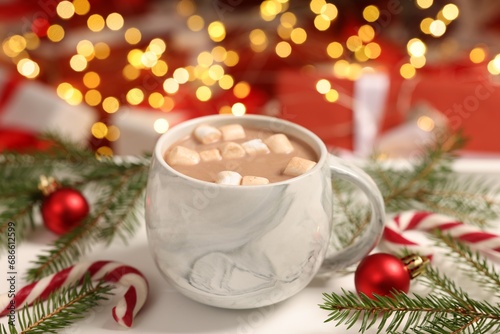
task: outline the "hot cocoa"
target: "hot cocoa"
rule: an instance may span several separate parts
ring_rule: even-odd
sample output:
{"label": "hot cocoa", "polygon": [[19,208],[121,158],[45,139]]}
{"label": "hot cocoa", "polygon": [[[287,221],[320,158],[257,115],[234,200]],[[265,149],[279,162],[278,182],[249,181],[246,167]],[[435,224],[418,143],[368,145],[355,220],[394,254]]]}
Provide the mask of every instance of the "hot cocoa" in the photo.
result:
{"label": "hot cocoa", "polygon": [[282,181],[302,174],[313,168],[318,159],[316,153],[305,143],[289,135],[268,130],[244,127],[239,124],[231,124],[215,127],[207,124],[203,124],[194,129],[193,133],[172,145],[165,153],[164,158],[171,167],[183,174],[200,180],[224,184],[243,185],[258,185]]}

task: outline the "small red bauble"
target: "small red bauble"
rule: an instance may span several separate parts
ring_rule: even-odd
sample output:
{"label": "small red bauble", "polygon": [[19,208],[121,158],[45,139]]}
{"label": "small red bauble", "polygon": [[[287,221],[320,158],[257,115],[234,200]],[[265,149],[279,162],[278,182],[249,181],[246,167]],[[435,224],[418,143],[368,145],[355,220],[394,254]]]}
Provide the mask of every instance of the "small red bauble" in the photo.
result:
{"label": "small red bauble", "polygon": [[427,258],[414,255],[407,256],[402,259],[390,254],[382,253],[376,253],[368,256],[361,261],[358,266],[355,273],[355,285],[356,289],[359,294],[364,294],[374,300],[374,294],[382,296],[389,296],[395,291],[408,292],[410,287],[410,280],[422,273],[425,266],[429,261]]}
{"label": "small red bauble", "polygon": [[76,227],[85,219],[89,212],[89,205],[86,199],[78,190],[70,188],[59,188],[50,193],[43,201],[41,207],[41,212],[45,226],[54,233],[61,235],[70,231]]}

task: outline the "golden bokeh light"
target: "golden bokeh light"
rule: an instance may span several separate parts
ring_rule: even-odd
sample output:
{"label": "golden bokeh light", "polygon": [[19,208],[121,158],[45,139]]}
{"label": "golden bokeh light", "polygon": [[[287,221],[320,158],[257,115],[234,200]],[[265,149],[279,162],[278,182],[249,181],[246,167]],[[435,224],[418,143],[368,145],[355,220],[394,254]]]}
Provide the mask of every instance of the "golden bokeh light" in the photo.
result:
{"label": "golden bokeh light", "polygon": [[50,41],[55,42],[60,42],[65,36],[65,31],[63,27],[57,24],[54,24],[49,27],[47,31],[47,37]]}
{"label": "golden bokeh light", "polygon": [[360,37],[356,35],[353,35],[349,37],[346,42],[346,46],[350,51],[354,52],[361,48],[363,44],[363,43]]}
{"label": "golden bokeh light", "polygon": [[331,84],[328,80],[324,79],[320,79],[316,84],[316,90],[321,94],[326,94],[331,88]]}
{"label": "golden bokeh light", "polygon": [[142,34],[140,30],[134,27],[133,27],[126,30],[124,35],[126,42],[132,45],[138,44],[141,40],[142,38]]}
{"label": "golden bokeh light", "polygon": [[320,31],[324,31],[328,29],[331,25],[331,21],[323,16],[321,15],[317,15],[314,20],[314,25],[316,29]]}
{"label": "golden bokeh light", "polygon": [[68,104],[72,105],[76,105],[74,106],[81,104],[83,100],[83,95],[80,90],[76,89],[77,88],[72,88],[69,92],[69,93],[66,99],[65,100]]}
{"label": "golden bokeh light", "polygon": [[128,52],[127,57],[128,63],[137,68],[141,68],[143,67],[142,60],[143,51],[139,49],[133,49]]}
{"label": "golden bokeh light", "polygon": [[344,51],[343,45],[338,42],[332,42],[328,44],[327,48],[327,52],[328,56],[335,59],[341,57]]}
{"label": "golden bokeh light", "polygon": [[445,19],[452,21],[458,18],[459,14],[459,9],[457,5],[453,4],[450,3],[450,4],[445,5],[442,10],[442,15],[443,15]]}
{"label": "golden bokeh light", "polygon": [[112,148],[111,148],[107,146],[100,146],[96,151],[96,158],[98,159],[110,157],[114,155]]}
{"label": "golden bokeh light", "polygon": [[96,138],[101,139],[105,138],[108,132],[108,128],[106,124],[102,122],[95,122],[91,127],[91,131],[92,135]]}
{"label": "golden bokeh light", "polygon": [[179,89],[179,83],[173,78],[168,78],[164,81],[163,86],[163,88],[165,92],[171,94],[175,94]]}
{"label": "golden bokeh light", "polygon": [[160,134],[167,132],[170,126],[168,121],[167,120],[163,118],[160,118],[154,121],[153,127],[156,132]]}
{"label": "golden bokeh light", "polygon": [[251,87],[249,83],[244,81],[240,81],[242,82],[239,82],[234,86],[233,91],[234,96],[240,99],[244,99],[245,98],[249,95],[251,91]]}
{"label": "golden bokeh light", "polygon": [[325,3],[321,8],[320,12],[319,14],[326,19],[330,21],[332,21],[336,19],[338,15],[338,10],[336,6],[334,4],[330,3]]}
{"label": "golden bokeh light", "polygon": [[482,47],[476,47],[472,49],[469,54],[470,61],[477,64],[483,62],[486,58],[486,54],[487,56],[486,50]]}
{"label": "golden bokeh light", "polygon": [[98,90],[92,89],[85,93],[85,97],[84,97],[86,104],[93,107],[97,106],[101,103],[102,99],[102,95],[101,94]]}
{"label": "golden bokeh light", "polygon": [[107,133],[105,137],[108,140],[112,142],[117,141],[120,137],[121,133],[118,127],[114,125],[110,125],[109,127],[108,125]]}
{"label": "golden bokeh light", "polygon": [[64,1],[59,2],[56,7],[56,11],[59,17],[66,20],[72,18],[75,13],[75,8],[73,4],[69,1],[64,0]]}
{"label": "golden bokeh light", "polygon": [[156,54],[158,57],[162,55],[166,50],[167,46],[164,40],[159,38],[155,38],[151,40],[148,47],[148,50]]}
{"label": "golden bokeh light", "polygon": [[425,115],[421,116],[417,119],[417,126],[422,130],[426,132],[430,132],[435,128],[435,124],[434,120],[430,117]]}
{"label": "golden bokeh light", "polygon": [[226,59],[227,55],[227,50],[222,46],[217,46],[212,49],[211,53],[214,61],[218,62],[222,62]]}
{"label": "golden bokeh light", "polygon": [[196,6],[195,2],[192,0],[179,0],[176,6],[176,12],[182,16],[187,17],[191,15],[195,12],[197,7]]}
{"label": "golden bokeh light", "polygon": [[204,28],[205,24],[205,22],[203,18],[201,16],[197,15],[193,15],[189,17],[187,21],[187,25],[190,30],[195,32],[200,31]]}
{"label": "golden bokeh light", "polygon": [[232,114],[232,110],[231,106],[225,105],[223,106],[221,106],[218,112],[220,114]]}
{"label": "golden bokeh light", "polygon": [[98,73],[93,71],[92,71],[85,73],[85,75],[83,77],[83,82],[86,87],[92,89],[98,87],[100,84],[101,79]]}
{"label": "golden bokeh light", "polygon": [[213,56],[210,52],[206,51],[202,51],[197,57],[197,62],[200,66],[205,67],[207,68],[213,64],[214,58],[213,60]]}
{"label": "golden bokeh light", "polygon": [[376,59],[381,55],[382,51],[382,49],[378,43],[372,42],[370,43],[369,43],[365,46],[364,51],[366,55],[369,59]]}
{"label": "golden bokeh light", "polygon": [[373,5],[368,5],[370,6],[365,7],[362,14],[364,19],[368,22],[374,22],[378,20],[380,16],[380,12],[377,6]]}
{"label": "golden bokeh light", "polygon": [[366,43],[370,42],[374,39],[375,35],[375,31],[374,28],[369,25],[362,25],[358,30],[358,35],[361,39],[362,41]]}
{"label": "golden bokeh light", "polygon": [[126,64],[122,71],[122,75],[126,80],[131,81],[136,80],[140,75],[140,69],[139,69],[134,66],[130,64]]}
{"label": "golden bokeh light", "polygon": [[124,19],[122,15],[118,13],[114,12],[116,13],[110,13],[106,18],[106,26],[111,30],[117,31],[121,29],[124,25]]}
{"label": "golden bokeh light", "polygon": [[426,9],[430,8],[433,4],[433,0],[416,0],[416,5],[422,9]]}
{"label": "golden bokeh light", "polygon": [[440,37],[445,34],[447,27],[446,29],[446,25],[443,21],[439,20],[434,20],[430,25],[430,27],[429,27],[431,35],[435,37]]}
{"label": "golden bokeh light", "polygon": [[218,81],[219,87],[225,90],[228,90],[232,88],[234,84],[234,80],[231,75],[227,74],[226,74]]}
{"label": "golden bokeh light", "polygon": [[153,108],[158,109],[162,107],[165,101],[165,99],[163,95],[161,93],[157,92],[154,92],[149,95],[148,100],[149,105]]}
{"label": "golden bokeh light", "polygon": [[220,42],[224,40],[226,36],[226,31],[225,27],[223,23],[219,21],[215,21],[211,23],[210,23],[207,29],[210,39],[211,39],[215,42]]}
{"label": "golden bokeh light", "polygon": [[280,18],[280,23],[283,27],[288,28],[293,28],[297,22],[297,18],[295,14],[291,12],[286,12],[282,14]]}
{"label": "golden bokeh light", "polygon": [[233,105],[231,108],[231,113],[236,116],[243,116],[246,112],[246,107],[243,103],[239,102],[238,102],[234,104]]}
{"label": "golden bokeh light", "polygon": [[322,0],[311,0],[309,5],[312,12],[316,14],[321,14],[321,12],[322,8],[326,5],[326,1]]}
{"label": "golden bokeh light", "polygon": [[156,65],[158,61],[158,57],[157,56],[154,52],[150,51],[145,51],[147,52],[142,53],[141,58],[141,65],[142,65],[147,68],[150,68]]}
{"label": "golden bokeh light", "polygon": [[110,56],[111,50],[108,44],[107,44],[103,42],[99,42],[94,45],[94,47],[95,57],[98,59],[102,59],[100,60],[106,59]]}
{"label": "golden bokeh light", "polygon": [[427,47],[426,46],[421,40],[417,38],[413,38],[407,42],[407,50],[409,55],[412,56],[417,57],[421,57],[425,55],[427,51]]}
{"label": "golden bokeh light", "polygon": [[333,103],[337,102],[339,98],[339,94],[337,90],[333,89],[330,89],[324,96],[327,101]]}
{"label": "golden bokeh light", "polygon": [[70,66],[73,70],[77,72],[80,72],[84,71],[87,67],[88,63],[86,58],[82,55],[76,54],[78,55],[73,55],[70,60]]}
{"label": "golden bokeh light", "polygon": [[111,97],[106,97],[102,102],[102,106],[104,111],[108,113],[114,113],[119,110],[120,104],[119,100],[115,97],[109,96]]}
{"label": "golden bokeh light", "polygon": [[292,51],[291,45],[287,42],[286,41],[282,41],[276,44],[275,51],[278,56],[282,58],[286,58],[286,57],[290,56],[290,55]]}
{"label": "golden bokeh light", "polygon": [[138,105],[144,101],[144,92],[139,88],[132,88],[127,92],[126,97],[127,102],[132,105]]}
{"label": "golden bokeh light", "polygon": [[212,95],[212,92],[210,88],[206,86],[201,86],[196,89],[196,96],[200,101],[205,102],[211,99]]}
{"label": "golden bokeh light", "polygon": [[88,59],[93,57],[94,55],[94,47],[93,43],[88,40],[80,40],[77,45],[76,47],[77,53],[83,56]]}
{"label": "golden bokeh light", "polygon": [[73,4],[74,8],[76,14],[82,16],[87,14],[90,10],[90,4],[88,0],[73,0]]}
{"label": "golden bokeh light", "polygon": [[23,35],[24,39],[25,37],[26,45],[26,49],[31,50],[36,50],[40,45],[40,39],[35,33],[31,32],[28,32]]}
{"label": "golden bokeh light", "polygon": [[224,64],[230,67],[236,66],[238,64],[239,60],[239,56],[236,51],[229,50],[227,53],[226,59],[224,60]]}
{"label": "golden bokeh light", "polygon": [[97,14],[92,14],[87,20],[87,25],[89,29],[90,30],[94,32],[98,32],[102,30],[105,26],[106,23],[104,19],[101,15]]}
{"label": "golden bokeh light", "polygon": [[36,78],[40,73],[40,68],[38,64],[34,61],[30,59],[26,58],[20,60],[17,64],[17,69],[20,74],[27,78],[32,79]]}
{"label": "golden bokeh light", "polygon": [[408,79],[409,79],[413,78],[416,74],[416,70],[414,66],[408,63],[404,64],[400,67],[400,74],[403,78]]}
{"label": "golden bokeh light", "polygon": [[349,68],[350,65],[348,61],[342,59],[335,62],[335,63],[333,66],[333,73],[336,77],[341,78],[346,78],[348,74]]}
{"label": "golden bokeh light", "polygon": [[432,22],[434,22],[434,19],[433,19],[429,17],[425,18],[421,21],[420,26],[421,31],[426,34],[431,34],[430,25],[431,27]]}
{"label": "golden bokeh light", "polygon": [[167,112],[172,111],[175,106],[175,102],[173,98],[166,96],[164,96],[164,102],[162,106],[160,108],[162,111]]}
{"label": "golden bokeh light", "polygon": [[261,29],[253,29],[249,34],[250,45],[253,51],[256,52],[261,52],[265,50],[267,48],[268,44],[268,39],[265,32]]}
{"label": "golden bokeh light", "polygon": [[417,69],[424,67],[427,61],[426,57],[424,56],[411,56],[410,59],[410,64]]}
{"label": "golden bokeh light", "polygon": [[180,67],[181,68],[177,68],[173,73],[173,77],[179,84],[183,84],[188,82],[190,77],[190,75],[187,69]]}
{"label": "golden bokeh light", "polygon": [[72,93],[73,87],[70,83],[66,82],[62,82],[64,83],[61,83],[57,86],[56,91],[57,95],[62,99],[65,100],[70,97]]}
{"label": "golden bokeh light", "polygon": [[293,43],[298,44],[303,44],[307,39],[307,33],[305,29],[301,28],[294,28],[291,33],[290,37]]}
{"label": "golden bokeh light", "polygon": [[208,73],[209,77],[216,81],[220,80],[224,75],[225,73],[224,69],[221,65],[215,64],[217,65],[213,65],[208,69]]}
{"label": "golden bokeh light", "polygon": [[169,68],[167,62],[164,62],[166,61],[160,59],[160,60],[157,61],[156,64],[151,67],[151,71],[155,76],[160,77],[161,77],[167,74]]}
{"label": "golden bokeh light", "polygon": [[283,10],[283,6],[281,2],[274,0],[265,0],[261,2],[260,7],[260,14],[262,19],[266,21],[271,21]]}

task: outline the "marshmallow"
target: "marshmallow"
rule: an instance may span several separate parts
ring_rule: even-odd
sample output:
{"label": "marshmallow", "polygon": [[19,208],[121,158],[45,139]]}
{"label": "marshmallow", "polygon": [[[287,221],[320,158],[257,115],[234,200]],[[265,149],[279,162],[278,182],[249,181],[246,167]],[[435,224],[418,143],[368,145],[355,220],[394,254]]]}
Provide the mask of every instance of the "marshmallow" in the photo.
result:
{"label": "marshmallow", "polygon": [[208,149],[210,150],[205,150],[200,152],[200,157],[202,161],[207,162],[211,161],[222,160],[222,157],[218,149]]}
{"label": "marshmallow", "polygon": [[240,185],[242,178],[242,177],[239,173],[232,171],[222,171],[217,174],[215,179],[215,183],[219,184],[234,185]]}
{"label": "marshmallow", "polygon": [[241,181],[241,185],[260,185],[269,184],[269,180],[267,178],[255,176],[243,176],[242,180]]}
{"label": "marshmallow", "polygon": [[223,158],[228,159],[235,159],[244,157],[246,153],[244,148],[240,145],[236,143],[232,142],[231,142],[224,144],[221,149],[221,154]]}
{"label": "marshmallow", "polygon": [[193,131],[194,136],[197,140],[203,144],[209,144],[217,142],[221,139],[222,135],[222,134],[220,130],[212,126],[206,124],[202,124],[195,128],[194,133]]}
{"label": "marshmallow", "polygon": [[252,140],[242,143],[241,145],[245,150],[248,154],[253,155],[262,154],[266,154],[270,153],[270,151],[266,144],[260,139],[252,139]]}
{"label": "marshmallow", "polygon": [[283,172],[284,175],[292,176],[292,177],[301,175],[305,173],[315,166],[316,162],[306,159],[298,157],[293,157],[289,162],[285,168]]}
{"label": "marshmallow", "polygon": [[274,134],[265,139],[265,141],[264,141],[273,153],[282,154],[288,154],[294,151],[294,149],[287,136],[283,134]]}
{"label": "marshmallow", "polygon": [[174,146],[167,154],[166,160],[169,165],[197,165],[200,161],[200,156],[198,152],[190,149],[183,146]]}
{"label": "marshmallow", "polygon": [[245,138],[246,134],[244,128],[239,124],[230,124],[219,127],[220,132],[221,130],[223,140],[226,141],[235,140]]}

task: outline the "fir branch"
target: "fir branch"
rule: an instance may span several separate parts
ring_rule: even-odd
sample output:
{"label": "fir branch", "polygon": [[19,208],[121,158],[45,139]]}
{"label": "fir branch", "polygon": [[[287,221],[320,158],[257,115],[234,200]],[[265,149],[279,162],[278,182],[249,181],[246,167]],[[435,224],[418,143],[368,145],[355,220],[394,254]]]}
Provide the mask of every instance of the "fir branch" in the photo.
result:
{"label": "fir branch", "polygon": [[[60,289],[52,293],[46,302],[38,301],[31,306],[31,312],[29,307],[24,308],[18,314],[17,318],[19,322],[20,331],[10,328],[9,334],[18,333],[56,333],[60,329],[68,327],[76,321],[84,318],[89,311],[103,300],[107,300],[107,298],[111,293],[111,286],[100,281],[93,286],[89,275],[86,275],[82,284],[78,283],[65,288]],[[3,326],[1,332],[7,334],[7,329]]]}
{"label": "fir branch", "polygon": [[[364,332],[377,325],[377,333],[392,333],[398,331],[405,333],[437,333],[441,334],[458,333],[463,333],[477,325],[486,324],[493,327],[500,328],[500,309],[486,302],[466,298],[464,302],[447,296],[439,296],[431,295],[424,297],[417,295],[411,297],[403,293],[394,293],[392,297],[384,296],[376,296],[376,299],[371,299],[365,295],[358,296],[352,292],[344,291],[342,295],[334,293],[328,294],[323,294],[323,303],[319,307],[330,312],[325,322],[333,321],[337,326],[343,324],[350,328],[359,323],[360,332]],[[447,323],[446,329],[437,324]],[[460,318],[464,321],[455,321]]]}
{"label": "fir branch", "polygon": [[[116,174],[116,169],[121,170],[120,178],[108,178],[106,184],[100,184],[98,188],[100,197],[94,205],[96,210],[82,224],[73,230],[57,239],[49,250],[39,256],[34,262],[35,266],[28,270],[26,280],[33,281],[57,271],[72,264],[79,259],[98,243],[103,242],[109,244],[116,234],[125,235],[123,234],[133,235],[139,220],[134,211],[146,185],[146,174],[147,166],[142,164],[135,164],[131,165],[113,165],[115,168],[96,168],[92,170],[94,176],[99,175],[103,178],[105,173]],[[129,192],[133,188],[136,194],[131,197]],[[125,229],[124,233],[121,228]]]}
{"label": "fir branch", "polygon": [[434,235],[450,250],[447,254],[454,262],[458,264],[458,268],[462,271],[472,280],[480,284],[482,288],[495,294],[496,298],[500,298],[500,276],[493,265],[478,251],[473,251],[471,247],[447,234],[440,231],[435,231]]}

